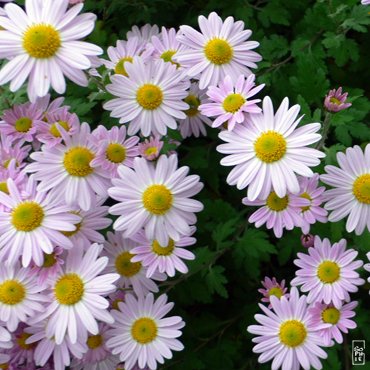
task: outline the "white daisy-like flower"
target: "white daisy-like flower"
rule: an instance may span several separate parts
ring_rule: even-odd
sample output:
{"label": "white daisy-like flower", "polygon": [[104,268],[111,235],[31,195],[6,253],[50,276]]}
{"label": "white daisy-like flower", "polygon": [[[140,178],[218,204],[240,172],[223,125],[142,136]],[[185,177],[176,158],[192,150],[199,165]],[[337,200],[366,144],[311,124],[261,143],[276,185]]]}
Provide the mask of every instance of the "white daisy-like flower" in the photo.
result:
{"label": "white daisy-like flower", "polygon": [[239,190],[248,187],[247,198],[251,201],[258,199],[266,199],[273,189],[279,198],[284,198],[288,191],[296,195],[300,190],[297,174],[306,177],[311,177],[315,174],[309,167],[320,165],[320,160],[325,154],[308,146],[320,140],[321,135],[316,133],[321,127],[320,123],[313,123],[297,128],[302,118],[297,118],[300,109],[300,105],[295,105],[289,109],[289,101],[286,97],[275,114],[273,109],[272,100],[266,96],[263,101],[263,113],[249,115],[244,122],[236,126],[233,131],[224,131],[219,133],[219,137],[228,144],[220,144],[216,149],[221,153],[229,155],[221,160],[221,164],[225,166],[235,166],[226,179],[229,185],[236,185]]}
{"label": "white daisy-like flower", "polygon": [[195,212],[199,212],[204,208],[201,202],[190,198],[201,190],[203,185],[199,180],[199,176],[195,175],[187,176],[189,169],[186,165],[178,169],[178,160],[176,154],[169,157],[162,155],[155,166],[143,158],[135,158],[133,169],[122,166],[118,168],[119,178],[111,180],[114,186],[108,190],[109,195],[119,202],[110,208],[110,213],[121,216],[114,223],[114,229],[121,231],[125,237],[131,237],[142,228],[144,228],[147,238],[152,240],[156,239],[161,245],[168,245],[170,238],[177,242],[182,235],[190,235],[191,231],[190,225],[196,224]]}
{"label": "white daisy-like flower", "polygon": [[98,257],[103,247],[102,245],[94,244],[83,254],[81,248],[73,248],[68,255],[65,269],[57,275],[54,279],[50,280],[51,292],[48,297],[50,302],[42,314],[35,319],[35,323],[48,318],[46,332],[47,338],[55,338],[56,344],[62,344],[66,334],[72,343],[76,343],[79,333],[83,332],[95,335],[99,332],[97,320],[112,324],[114,320],[107,310],[109,302],[103,297],[116,290],[116,286],[113,283],[119,278],[118,274],[101,274],[108,263],[108,257]]}
{"label": "white daisy-like flower", "polygon": [[28,77],[28,94],[31,101],[35,101],[37,96],[42,97],[47,94],[51,86],[58,94],[64,94],[66,86],[64,75],[79,85],[87,86],[87,79],[83,71],[91,67],[89,57],[102,54],[102,49],[95,45],[79,40],[91,33],[94,27],[96,16],[91,13],[78,15],[84,4],[78,4],[67,11],[69,0],[26,0],[25,5],[26,12],[19,6],[12,4],[7,4],[4,9],[7,16],[0,16],[0,25],[3,29],[0,34],[0,57],[10,59],[0,72],[0,85],[11,81],[10,90],[17,91]]}
{"label": "white daisy-like flower", "polygon": [[336,222],[348,216],[346,224],[346,228],[348,232],[355,231],[356,235],[361,235],[364,231],[366,226],[370,232],[370,144],[368,144],[363,152],[359,146],[348,148],[345,153],[338,153],[337,157],[339,168],[331,165],[325,166],[326,174],[321,175],[320,178],[323,182],[333,187],[333,189],[328,190],[324,193],[324,197],[327,202],[325,205],[326,210],[332,211],[327,219],[331,222]]}
{"label": "white daisy-like flower", "polygon": [[219,81],[229,75],[235,81],[239,75],[249,76],[252,73],[249,68],[257,68],[256,62],[262,59],[260,55],[252,50],[258,47],[259,43],[255,41],[246,41],[252,34],[252,30],[244,30],[244,22],[240,21],[234,22],[234,17],[229,17],[223,22],[221,18],[213,11],[208,17],[208,19],[203,16],[199,16],[198,20],[201,33],[189,26],[185,25],[181,26],[178,38],[179,41],[187,47],[186,51],[176,53],[174,60],[184,66],[188,75],[194,78],[199,78],[199,86],[202,90],[210,85],[217,85]]}
{"label": "white daisy-like flower", "polygon": [[181,317],[177,316],[163,318],[173,307],[174,303],[167,303],[167,296],[164,294],[154,301],[154,295],[150,293],[146,297],[142,297],[137,300],[130,294],[126,296],[126,302],[119,304],[119,311],[113,309],[112,314],[115,319],[115,322],[112,329],[108,332],[112,337],[107,341],[107,346],[111,349],[113,354],[120,354],[120,359],[125,362],[125,369],[130,370],[134,367],[137,361],[140,369],[143,369],[146,365],[152,370],[157,369],[157,363],[163,364],[165,358],[168,359],[172,358],[172,351],[181,351],[184,347],[180,341],[176,339],[182,335],[181,330],[185,324]]}
{"label": "white daisy-like flower", "polygon": [[189,80],[185,79],[182,73],[177,70],[176,66],[165,62],[161,59],[146,63],[139,57],[135,57],[133,63],[125,62],[124,67],[127,72],[128,77],[118,74],[111,76],[112,83],[106,86],[107,90],[117,98],[111,100],[104,104],[104,109],[111,111],[111,117],[120,118],[119,123],[129,123],[128,130],[128,134],[132,135],[136,133],[140,130],[145,137],[151,134],[167,135],[167,128],[176,129],[177,127],[176,119],[183,119],[187,117],[183,111],[189,108],[189,105],[182,100],[187,96],[187,90],[189,86]]}
{"label": "white daisy-like flower", "polygon": [[29,273],[28,269],[20,268],[16,265],[12,266],[12,267],[0,264],[0,320],[4,322],[9,331],[14,331],[17,327],[19,322],[25,322],[37,312],[40,312],[44,310],[42,303],[46,301],[46,299],[44,295],[39,294],[44,288],[38,285],[35,277]]}
{"label": "white daisy-like flower", "polygon": [[90,162],[96,157],[96,149],[91,139],[90,128],[87,123],[82,123],[80,132],[71,138],[60,125],[57,125],[65,144],[58,144],[51,148],[43,146],[40,152],[33,152],[30,157],[36,162],[27,165],[26,172],[35,172],[34,177],[41,182],[38,187],[38,191],[49,191],[59,199],[71,206],[76,206],[86,211],[96,205],[97,195],[103,198],[106,197],[106,190],[110,183],[107,172],[99,168],[91,167]]}
{"label": "white daisy-like flower", "polygon": [[137,243],[129,239],[123,238],[121,233],[114,234],[108,231],[107,235],[108,241],[104,243],[104,254],[110,259],[106,269],[106,273],[118,273],[120,277],[116,284],[121,288],[128,289],[132,288],[136,295],[140,296],[144,296],[150,292],[158,292],[159,290],[157,284],[152,280],[161,281],[166,280],[166,275],[162,273],[157,272],[148,277],[147,276],[147,268],[143,266],[141,262],[133,262],[131,261],[134,256],[134,254],[130,251],[137,246]]}
{"label": "white daisy-like flower", "polygon": [[80,221],[80,217],[70,213],[70,208],[60,203],[49,193],[36,191],[36,183],[31,177],[27,183],[25,190],[27,197],[23,197],[12,179],[8,179],[7,184],[9,195],[0,191],[0,201],[5,207],[0,212],[0,261],[5,261],[9,264],[15,264],[21,256],[23,267],[29,266],[30,262],[34,261],[37,266],[41,266],[44,261],[44,257],[43,252],[50,255],[56,245],[68,249],[74,247],[71,242],[61,231],[70,232],[76,229],[75,224]]}

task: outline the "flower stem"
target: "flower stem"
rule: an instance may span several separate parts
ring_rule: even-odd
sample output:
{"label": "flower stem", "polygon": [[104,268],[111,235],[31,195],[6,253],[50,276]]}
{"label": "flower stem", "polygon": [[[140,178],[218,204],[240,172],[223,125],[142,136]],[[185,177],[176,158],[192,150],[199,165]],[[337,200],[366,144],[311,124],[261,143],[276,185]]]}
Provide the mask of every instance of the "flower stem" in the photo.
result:
{"label": "flower stem", "polygon": [[326,112],[323,124],[322,134],[322,138],[321,139],[316,146],[316,149],[320,150],[325,144],[326,140],[327,139],[330,127],[331,115],[332,117],[331,113],[327,112]]}

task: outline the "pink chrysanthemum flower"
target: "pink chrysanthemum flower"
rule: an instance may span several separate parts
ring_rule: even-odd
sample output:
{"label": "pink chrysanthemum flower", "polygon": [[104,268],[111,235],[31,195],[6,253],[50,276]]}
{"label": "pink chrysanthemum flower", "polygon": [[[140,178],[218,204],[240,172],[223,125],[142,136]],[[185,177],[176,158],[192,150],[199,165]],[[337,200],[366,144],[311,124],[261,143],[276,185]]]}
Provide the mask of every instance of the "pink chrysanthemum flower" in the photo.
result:
{"label": "pink chrysanthemum flower", "polygon": [[164,144],[165,143],[159,139],[161,138],[157,137],[150,137],[149,139],[145,139],[145,141],[141,143],[138,144],[139,154],[146,159],[150,161],[152,161],[158,158],[160,154],[160,152]]}
{"label": "pink chrysanthemum flower", "polygon": [[16,330],[19,322],[25,322],[37,312],[40,312],[44,310],[42,303],[46,301],[45,295],[38,294],[44,289],[37,285],[35,277],[29,274],[29,270],[24,268],[19,268],[18,264],[11,267],[4,264],[0,264],[0,319],[5,323],[8,330],[12,331]]}
{"label": "pink chrysanthemum flower", "polygon": [[321,123],[313,123],[297,128],[303,116],[297,118],[301,107],[297,104],[289,109],[289,101],[286,97],[275,114],[270,97],[265,97],[263,101],[263,112],[259,114],[248,115],[245,122],[237,125],[233,131],[224,131],[219,134],[219,138],[228,143],[219,145],[216,149],[221,153],[229,155],[221,160],[223,166],[236,166],[228,175],[227,180],[228,185],[236,185],[239,190],[248,187],[247,194],[248,199],[252,201],[258,198],[265,200],[273,189],[276,193],[281,199],[289,192],[297,194],[300,188],[297,175],[312,177],[313,173],[309,167],[317,166],[325,154],[308,146],[320,140],[321,135],[316,133],[321,127]]}
{"label": "pink chrysanthemum flower", "polygon": [[77,216],[69,213],[70,207],[61,204],[49,193],[36,191],[36,183],[32,177],[27,182],[25,189],[26,197],[22,196],[16,186],[13,180],[9,179],[7,183],[9,195],[0,191],[0,201],[5,207],[0,213],[0,261],[5,261],[10,264],[14,264],[22,255],[22,264],[25,268],[33,261],[37,266],[41,266],[44,261],[43,252],[49,254],[53,252],[53,246],[58,245],[64,248],[72,248],[73,246],[69,239],[64,236],[61,231],[71,231],[75,230],[75,225],[80,218]]}
{"label": "pink chrysanthemum flower", "polygon": [[324,107],[330,112],[331,112],[335,113],[348,108],[353,104],[349,103],[346,103],[347,98],[348,94],[347,92],[343,93],[342,92],[342,87],[339,87],[337,90],[335,89],[329,91],[328,95],[326,95],[324,102]]}
{"label": "pink chrysanthemum flower", "polygon": [[38,97],[34,103],[37,109],[42,111],[44,115],[45,118],[46,114],[51,114],[55,113],[60,109],[65,109],[69,110],[71,106],[67,106],[63,105],[64,99],[64,97],[59,97],[53,100],[51,100],[51,98],[50,94],[48,94],[42,97]]}
{"label": "pink chrysanthemum flower", "polygon": [[29,103],[19,105],[15,105],[12,109],[5,110],[2,117],[3,121],[0,122],[0,133],[1,133],[7,136],[12,140],[20,140],[22,143],[26,141],[31,142],[33,141],[36,133],[37,128],[37,124],[42,121],[43,116],[43,112],[37,109],[37,105]]}
{"label": "pink chrysanthemum flower", "polygon": [[37,131],[36,138],[41,142],[46,145],[47,148],[53,147],[58,144],[62,143],[62,136],[59,130],[59,126],[63,127],[67,135],[72,136],[79,133],[80,127],[80,123],[79,119],[77,115],[69,112],[67,107],[63,107],[58,109],[53,112],[46,113],[44,116],[45,121],[38,121],[36,124]]}
{"label": "pink chrysanthemum flower", "polygon": [[126,62],[132,63],[135,56],[140,56],[144,48],[142,41],[137,37],[133,37],[126,41],[118,40],[115,47],[112,46],[108,47],[107,52],[110,60],[102,60],[103,64],[109,69],[113,70],[115,74],[119,74],[128,77],[125,67]]}
{"label": "pink chrysanthemum flower", "polygon": [[158,285],[152,280],[163,281],[166,279],[166,275],[158,272],[152,274],[151,278],[147,278],[147,268],[143,266],[141,262],[132,262],[131,260],[134,255],[131,253],[133,248],[138,244],[129,239],[124,239],[121,233],[114,234],[108,231],[107,235],[108,241],[104,243],[104,253],[109,259],[106,272],[118,273],[120,277],[116,284],[119,288],[128,289],[132,288],[136,295],[140,296],[144,296],[150,292],[158,292]]}
{"label": "pink chrysanthemum flower", "polygon": [[338,343],[343,343],[343,339],[342,332],[347,334],[349,329],[354,329],[357,325],[351,318],[357,314],[353,311],[356,307],[358,302],[354,301],[337,308],[332,305],[329,305],[318,302],[314,303],[308,310],[312,318],[313,325],[317,325],[321,326],[326,324],[328,327],[320,330],[319,334],[323,339],[326,346],[332,345],[332,338]]}
{"label": "pink chrysanthemum flower", "polygon": [[184,119],[186,116],[183,111],[189,108],[189,105],[183,101],[187,94],[186,90],[188,89],[190,82],[184,78],[182,73],[177,70],[175,65],[165,63],[163,60],[150,61],[146,65],[141,58],[135,57],[133,63],[125,63],[125,68],[129,76],[117,75],[111,76],[112,84],[106,85],[107,91],[118,97],[109,101],[104,104],[104,109],[111,111],[111,117],[120,118],[119,123],[129,123],[128,130],[129,135],[135,134],[140,130],[143,136],[148,136],[152,133],[153,134],[167,135],[167,128],[176,129],[177,127],[176,119]]}
{"label": "pink chrysanthemum flower", "polygon": [[257,335],[252,341],[257,344],[253,347],[253,352],[261,354],[258,359],[261,364],[272,360],[272,369],[276,370],[281,367],[284,370],[299,370],[301,367],[306,370],[313,368],[318,370],[322,369],[320,358],[327,358],[326,352],[320,347],[325,345],[318,332],[321,327],[317,327],[313,325],[311,317],[309,314],[305,295],[299,297],[298,289],[292,288],[290,292],[290,297],[283,296],[280,300],[272,295],[271,299],[272,311],[260,303],[259,305],[265,315],[259,314],[255,315],[255,319],[260,325],[252,325],[247,328],[248,332]]}
{"label": "pink chrysanthemum flower", "polygon": [[111,349],[113,354],[120,354],[120,359],[125,362],[125,369],[131,370],[137,362],[141,369],[147,366],[152,370],[157,369],[157,363],[163,364],[165,359],[172,358],[172,351],[180,351],[184,348],[181,342],[175,338],[181,337],[181,330],[185,324],[180,316],[164,317],[173,307],[174,303],[167,303],[167,295],[163,294],[155,300],[153,294],[149,293],[146,297],[139,297],[137,301],[132,295],[127,295],[126,303],[119,303],[119,311],[113,310],[112,314],[115,319],[113,329],[108,332],[112,337],[107,341],[107,346]]}
{"label": "pink chrysanthemum flower", "polygon": [[91,66],[88,56],[98,55],[102,53],[102,48],[89,43],[78,40],[90,34],[94,27],[96,16],[91,13],[78,15],[84,5],[80,4],[67,11],[68,0],[26,0],[25,5],[26,12],[19,6],[12,4],[7,4],[4,9],[8,17],[0,17],[0,24],[3,29],[0,35],[1,52],[0,57],[9,59],[8,63],[0,70],[0,84],[4,84],[10,81],[10,90],[14,92],[19,89],[28,77],[28,95],[31,101],[35,101],[36,97],[42,97],[47,94],[51,86],[58,94],[64,94],[66,86],[64,75],[79,85],[87,86],[87,79],[83,71]]}
{"label": "pink chrysanthemum flower", "polygon": [[[54,338],[49,338],[46,333],[46,328],[47,322],[44,320],[35,324],[26,329],[31,336],[26,340],[27,344],[35,343],[36,347],[34,356],[35,364],[43,369],[46,364],[45,369],[62,370],[71,365],[71,354],[76,358],[81,359],[83,355],[88,349],[85,343],[86,339],[85,333],[77,332],[77,340],[74,344],[67,336],[59,345],[55,342]],[[53,357],[53,365],[51,368],[47,363],[52,355]]]}
{"label": "pink chrysanthemum flower", "polygon": [[23,366],[27,369],[28,368],[32,368],[34,365],[34,360],[35,344],[27,344],[26,341],[31,335],[24,330],[29,327],[25,323],[20,323],[17,328],[13,335],[13,342],[14,344],[10,352],[11,359],[10,364],[11,365],[19,367]]}
{"label": "pink chrysanthemum flower", "polygon": [[358,146],[351,148],[347,148],[345,153],[337,153],[337,160],[340,168],[331,165],[325,166],[326,174],[321,175],[320,178],[323,182],[335,188],[328,190],[323,194],[326,201],[325,208],[331,212],[328,218],[329,222],[336,222],[348,216],[346,224],[346,228],[348,232],[355,231],[356,235],[361,235],[367,226],[368,231],[370,231],[370,144],[367,145],[364,151]]}
{"label": "pink chrysanthemum flower", "polygon": [[69,232],[64,232],[64,235],[68,237],[73,245],[81,247],[87,249],[91,244],[96,243],[103,243],[105,239],[104,239],[103,235],[97,230],[102,230],[107,228],[113,222],[108,216],[108,206],[102,206],[103,200],[98,200],[96,206],[87,211],[84,211],[80,209],[75,209],[70,212],[77,215],[81,218],[75,225],[76,226],[76,230]]}
{"label": "pink chrysanthemum flower", "polygon": [[26,169],[27,172],[35,172],[34,177],[41,182],[38,186],[38,191],[49,191],[60,200],[71,206],[76,206],[86,211],[96,205],[97,194],[101,197],[106,197],[106,191],[110,183],[108,176],[102,169],[92,167],[90,163],[96,157],[95,147],[91,138],[90,129],[88,123],[82,123],[80,132],[71,138],[62,127],[58,128],[66,145],[58,144],[52,148],[42,147],[42,151],[32,153],[31,157],[35,162],[28,165]]}
{"label": "pink chrysanthemum flower", "polygon": [[313,247],[314,245],[314,235],[310,234],[305,234],[307,235],[301,235],[301,237],[300,239],[303,247],[308,248]]}
{"label": "pink chrysanthemum flower", "polygon": [[0,356],[0,364],[3,364],[8,362],[10,358],[10,356],[8,353],[4,353],[4,349],[6,351],[10,349],[13,346],[11,334],[8,331],[8,330],[1,326],[0,327],[0,349],[1,347]]}
{"label": "pink chrysanthemum flower", "polygon": [[72,361],[71,368],[75,370],[104,370],[117,369],[119,368],[118,364],[121,362],[118,355],[112,355],[110,350],[107,348],[106,343],[110,337],[107,332],[110,328],[107,324],[99,324],[99,333],[95,335],[89,335],[86,341],[86,343],[88,350],[81,359]]}
{"label": "pink chrysanthemum flower", "polygon": [[261,281],[262,285],[263,285],[264,289],[258,289],[258,293],[259,291],[263,296],[264,297],[260,300],[269,304],[268,307],[272,309],[272,307],[270,300],[270,296],[274,296],[280,299],[280,298],[284,296],[289,299],[289,293],[287,293],[287,287],[285,287],[285,280],[283,280],[279,284],[274,276],[271,280],[269,277],[265,277],[264,281]]}
{"label": "pink chrysanthemum flower", "polygon": [[[131,250],[131,253],[135,255],[131,258],[131,262],[141,262],[144,267],[148,267],[146,273],[149,278],[157,271],[161,273],[165,273],[170,277],[174,277],[176,270],[184,274],[188,273],[188,268],[182,260],[194,260],[196,255],[184,248],[196,243],[196,238],[189,236],[183,236],[176,242],[170,239],[168,245],[164,246],[160,245],[157,240],[148,240],[143,231],[141,231],[131,238],[139,244]],[[196,231],[195,227],[191,227],[191,235]]]}
{"label": "pink chrysanthemum flower", "polygon": [[7,169],[11,161],[15,159],[15,168],[19,170],[19,169],[23,168],[26,164],[25,160],[28,156],[31,149],[31,145],[22,145],[22,142],[15,143],[7,136],[0,134],[1,139],[0,146],[0,167]]}
{"label": "pink chrysanthemum flower", "polygon": [[203,16],[199,16],[198,20],[201,33],[191,27],[186,25],[180,26],[180,31],[178,40],[188,48],[184,52],[176,54],[175,61],[180,63],[186,70],[187,74],[191,77],[199,79],[199,86],[201,90],[211,85],[216,86],[226,75],[230,75],[234,81],[241,75],[249,76],[251,72],[249,68],[255,68],[258,66],[254,63],[262,59],[260,55],[252,50],[259,46],[259,43],[255,41],[246,41],[252,34],[252,30],[244,30],[244,22],[240,21],[234,22],[234,17],[229,17],[223,22],[221,18],[213,11],[208,17],[208,19]]}
{"label": "pink chrysanthemum flower", "polygon": [[299,177],[300,191],[298,196],[306,199],[310,202],[308,206],[301,207],[301,215],[303,220],[302,231],[304,234],[308,234],[310,230],[310,226],[318,221],[318,222],[323,223],[327,223],[327,216],[328,212],[320,206],[323,202],[323,194],[325,190],[325,187],[318,187],[319,179],[319,174],[314,174],[313,178]]}
{"label": "pink chrysanthemum flower", "polygon": [[116,274],[101,274],[108,263],[108,257],[98,257],[103,247],[102,245],[94,244],[83,254],[81,248],[73,248],[68,255],[65,268],[57,277],[50,281],[51,292],[48,296],[49,302],[43,313],[38,316],[34,321],[48,320],[46,328],[46,334],[48,338],[55,338],[56,344],[61,344],[66,336],[75,344],[78,339],[78,333],[90,333],[95,335],[99,332],[97,320],[112,324],[114,320],[107,310],[109,304],[108,300],[103,297],[114,291],[116,287],[113,283],[120,277]]}
{"label": "pink chrysanthemum flower", "polygon": [[127,32],[127,38],[128,40],[134,37],[137,37],[141,43],[145,46],[147,43],[151,41],[152,37],[155,36],[159,34],[159,26],[155,25],[146,24],[140,28],[138,26],[134,25],[131,29],[131,30]]}
{"label": "pink chrysanthemum flower", "polygon": [[[7,183],[8,179],[10,179],[14,182],[15,186],[19,189],[24,189],[25,184],[27,180],[27,178],[24,172],[23,171],[19,171],[16,167],[16,163],[15,159],[12,159],[9,163],[8,167],[5,169],[0,168],[0,191],[5,192],[3,193],[9,194],[9,191]],[[0,205],[0,206],[4,206],[5,205]]]}
{"label": "pink chrysanthemum flower", "polygon": [[211,127],[212,121],[208,117],[202,114],[199,109],[200,105],[206,102],[207,96],[205,90],[200,90],[198,84],[199,83],[192,82],[188,92],[188,96],[183,100],[189,105],[189,109],[185,110],[186,118],[178,121],[179,123],[179,129],[181,134],[183,138],[189,137],[192,135],[199,138],[200,134],[206,136],[207,132],[206,131],[205,124]]}
{"label": "pink chrysanthemum flower", "polygon": [[250,74],[247,79],[242,75],[239,76],[235,83],[234,83],[228,74],[217,86],[210,86],[207,91],[209,102],[202,104],[199,108],[202,114],[211,117],[218,117],[212,122],[212,127],[218,127],[226,123],[229,131],[233,130],[236,124],[244,122],[247,113],[260,113],[262,109],[256,105],[262,100],[258,99],[249,99],[263,89],[264,84],[255,87],[255,74]]}
{"label": "pink chrysanthemum flower", "polygon": [[100,167],[108,173],[110,178],[117,177],[117,169],[119,165],[122,165],[132,167],[134,159],[139,153],[138,147],[139,137],[135,136],[131,137],[127,137],[126,132],[126,127],[124,126],[119,127],[115,126],[108,130],[103,126],[101,124],[93,133],[96,149],[96,156],[91,162],[91,166],[95,168]]}
{"label": "pink chrysanthemum flower", "polygon": [[361,0],[361,4],[364,5],[370,5],[370,0]]}
{"label": "pink chrysanthemum flower", "polygon": [[43,253],[44,263],[40,266],[34,265],[30,270],[30,274],[34,274],[37,279],[37,284],[41,286],[47,287],[48,280],[53,279],[62,272],[62,265],[64,264],[64,260],[62,256],[64,249],[60,247],[55,247],[53,251],[49,254]]}
{"label": "pink chrysanthemum flower", "polygon": [[283,197],[279,197],[273,190],[268,196],[266,200],[257,199],[252,201],[247,198],[243,198],[242,203],[249,206],[262,206],[248,218],[248,222],[255,223],[255,227],[259,228],[264,224],[266,224],[267,229],[273,229],[275,235],[278,239],[282,237],[283,229],[291,230],[295,227],[301,227],[303,223],[303,220],[299,213],[302,207],[305,207],[309,205],[309,201],[307,199],[296,196],[292,194],[288,193]]}
{"label": "pink chrysanthemum flower", "polygon": [[343,300],[349,303],[350,299],[349,293],[358,292],[357,286],[362,285],[364,281],[355,270],[361,267],[364,263],[360,260],[354,260],[359,253],[353,249],[346,250],[346,240],[342,239],[337,243],[330,245],[330,241],[326,238],[322,240],[316,235],[314,247],[308,248],[308,254],[298,253],[298,259],[293,261],[300,269],[296,271],[296,276],[291,282],[291,286],[301,286],[301,292],[308,292],[307,303],[320,302],[327,304],[333,303],[336,308],[340,308]]}
{"label": "pink chrysanthemum flower", "polygon": [[199,212],[204,208],[201,202],[190,198],[201,190],[203,185],[199,180],[199,176],[195,175],[187,176],[189,169],[186,165],[178,169],[178,160],[176,154],[169,157],[162,155],[158,160],[155,167],[143,158],[135,158],[134,169],[121,166],[118,170],[120,178],[112,180],[114,186],[108,190],[109,195],[119,202],[110,208],[110,213],[121,216],[115,222],[113,226],[115,230],[122,231],[125,237],[131,237],[144,227],[147,238],[152,240],[156,239],[161,245],[168,245],[170,238],[177,242],[182,235],[190,235],[191,230],[190,225],[195,224],[196,220],[195,212]]}

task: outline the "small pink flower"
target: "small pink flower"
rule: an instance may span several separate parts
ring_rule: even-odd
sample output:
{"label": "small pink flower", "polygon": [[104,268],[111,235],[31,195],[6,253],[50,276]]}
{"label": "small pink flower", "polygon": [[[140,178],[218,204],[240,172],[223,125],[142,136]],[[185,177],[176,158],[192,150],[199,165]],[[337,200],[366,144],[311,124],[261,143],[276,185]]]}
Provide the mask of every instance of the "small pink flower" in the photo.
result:
{"label": "small pink flower", "polygon": [[285,280],[283,280],[279,284],[274,276],[271,280],[269,277],[265,277],[264,281],[261,281],[261,282],[265,289],[258,289],[258,293],[259,291],[264,297],[260,300],[263,302],[269,303],[269,308],[273,308],[272,307],[270,300],[270,296],[275,296],[280,299],[283,296],[287,296],[285,297],[289,298],[289,293],[285,293],[287,292],[287,288],[285,286]]}
{"label": "small pink flower", "polygon": [[22,142],[13,143],[11,137],[1,134],[0,149],[0,167],[5,169],[9,168],[11,161],[14,159],[15,163],[14,167],[18,170],[22,168],[27,164],[25,160],[28,156],[31,149],[31,145],[23,145],[22,147]]}
{"label": "small pink flower", "polygon": [[343,343],[343,339],[342,332],[347,334],[349,329],[354,329],[357,325],[351,318],[357,314],[353,311],[356,307],[358,302],[354,301],[337,308],[330,304],[329,305],[317,302],[308,309],[312,317],[312,322],[314,326],[321,326],[326,324],[328,328],[324,328],[319,331],[320,336],[324,339],[325,345],[329,346],[334,344],[332,339],[339,344]]}
{"label": "small pink flower", "polygon": [[331,112],[335,113],[348,108],[353,104],[349,103],[345,103],[348,95],[348,92],[342,93],[342,87],[340,87],[336,90],[337,89],[330,90],[328,94],[325,98],[324,103],[325,108],[330,112]]}
{"label": "small pink flower", "polygon": [[370,5],[370,0],[362,0],[361,3],[363,5]]}
{"label": "small pink flower", "polygon": [[209,117],[217,117],[212,124],[212,127],[218,127],[227,122],[227,127],[229,131],[233,130],[235,124],[244,122],[246,113],[260,113],[262,109],[256,105],[262,100],[258,99],[250,100],[250,98],[258,93],[265,85],[263,84],[256,87],[255,84],[255,75],[251,74],[247,79],[244,75],[240,75],[235,83],[229,75],[228,75],[220,82],[218,87],[214,86],[209,86],[207,93],[210,102],[200,105],[199,109],[201,113]]}
{"label": "small pink flower", "polygon": [[24,330],[28,327],[25,323],[21,322],[15,331],[12,335],[12,340],[14,344],[9,353],[11,358],[10,361],[10,365],[14,366],[14,369],[18,369],[23,365],[25,369],[35,369],[34,360],[35,344],[26,344],[26,341],[31,335]]}
{"label": "small pink flower", "polygon": [[51,101],[51,99],[50,94],[48,94],[43,97],[37,97],[36,101],[34,103],[37,109],[42,111],[44,115],[51,113],[55,113],[58,110],[62,108],[67,108],[65,109],[69,110],[70,106],[67,106],[63,105],[64,99],[64,97],[59,97]]}
{"label": "small pink flower", "polygon": [[303,234],[300,239],[301,239],[302,246],[306,248],[309,248],[314,246],[314,236],[311,234]]}
{"label": "small pink flower", "polygon": [[150,161],[155,160],[160,154],[160,152],[164,144],[163,141],[160,140],[158,136],[154,136],[156,137],[151,137],[143,142],[138,144],[139,150],[139,154],[146,159]]}

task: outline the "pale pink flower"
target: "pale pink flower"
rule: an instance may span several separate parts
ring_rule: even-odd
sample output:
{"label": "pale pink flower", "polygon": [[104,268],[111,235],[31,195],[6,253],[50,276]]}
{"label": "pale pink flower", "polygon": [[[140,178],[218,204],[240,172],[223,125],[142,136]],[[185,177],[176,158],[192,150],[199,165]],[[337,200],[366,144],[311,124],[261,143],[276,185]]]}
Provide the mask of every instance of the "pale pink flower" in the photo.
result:
{"label": "pale pink flower", "polygon": [[13,345],[12,341],[12,337],[8,330],[1,326],[5,324],[1,323],[0,324],[0,350],[1,348],[0,355],[0,364],[6,363],[10,360],[9,350]]}
{"label": "pale pink flower", "polygon": [[272,309],[272,306],[270,300],[271,296],[274,296],[280,299],[284,296],[289,299],[289,293],[287,293],[287,287],[285,287],[285,280],[283,280],[279,284],[274,276],[271,280],[270,278],[266,276],[264,280],[265,281],[261,281],[262,285],[263,285],[264,289],[258,289],[258,292],[262,294],[263,296],[262,300],[261,301],[269,304],[268,307]]}
{"label": "pale pink flower", "polygon": [[347,92],[343,93],[342,92],[342,87],[339,87],[337,90],[335,89],[329,91],[328,95],[326,95],[324,102],[324,107],[330,112],[331,112],[335,113],[348,108],[353,104],[349,103],[346,103],[347,98],[348,94]]}
{"label": "pale pink flower", "polygon": [[22,145],[22,142],[18,142],[14,143],[9,136],[3,135],[5,134],[0,134],[1,139],[0,146],[0,167],[7,169],[11,161],[13,160],[15,161],[14,168],[19,169],[23,168],[27,164],[25,160],[28,156],[31,149],[31,145]]}
{"label": "pale pink flower", "polygon": [[150,161],[152,161],[158,158],[160,154],[161,149],[163,148],[164,142],[160,140],[160,137],[156,136],[152,136],[148,139],[146,139],[142,142],[138,144],[139,154],[146,159]]}
{"label": "pale pink flower", "polygon": [[314,245],[314,235],[310,234],[305,234],[307,235],[301,235],[301,242],[303,247],[308,248],[313,247]]}

